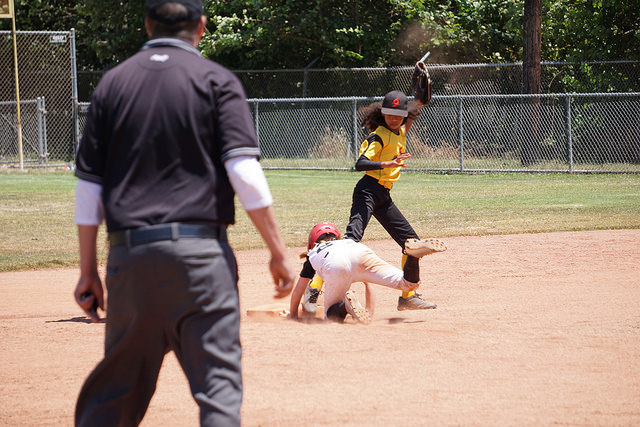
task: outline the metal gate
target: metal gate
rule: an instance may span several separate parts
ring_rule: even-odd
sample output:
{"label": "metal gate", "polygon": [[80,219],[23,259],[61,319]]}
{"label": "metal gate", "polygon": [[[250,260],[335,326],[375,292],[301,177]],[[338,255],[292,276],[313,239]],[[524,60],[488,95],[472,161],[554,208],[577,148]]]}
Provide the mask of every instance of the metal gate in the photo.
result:
{"label": "metal gate", "polygon": [[[50,166],[63,165],[73,161],[77,144],[77,95],[75,53],[75,34],[72,30],[68,32],[52,32],[20,31],[16,32],[19,91],[23,140],[22,149],[25,166]],[[12,32],[0,31],[0,164],[11,165],[19,163],[18,130]]]}

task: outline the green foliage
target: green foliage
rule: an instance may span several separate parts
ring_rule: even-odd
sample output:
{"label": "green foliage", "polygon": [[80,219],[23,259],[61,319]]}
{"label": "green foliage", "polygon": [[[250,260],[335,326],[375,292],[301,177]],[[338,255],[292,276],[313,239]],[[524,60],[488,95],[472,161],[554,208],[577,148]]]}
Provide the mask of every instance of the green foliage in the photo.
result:
{"label": "green foliage", "polygon": [[[205,0],[209,30],[199,46],[205,55],[233,69],[263,69],[302,68],[310,64],[318,68],[391,66],[411,64],[427,50],[432,51],[432,61],[441,63],[521,61],[524,0],[387,0],[376,2],[372,0],[226,0],[222,1]],[[146,39],[144,28],[144,2],[87,0],[82,2],[67,0],[15,0],[18,30],[63,30],[76,29],[79,70],[94,70],[109,67],[134,53]],[[566,61],[583,62],[593,60],[640,59],[640,8],[637,3],[624,0],[542,0],[542,61]],[[10,30],[10,20],[0,20],[0,30]]]}
{"label": "green foliage", "polygon": [[78,3],[77,9],[79,16],[83,17],[82,26],[78,31],[78,37],[82,42],[79,46],[79,51],[84,53],[83,57],[87,62],[82,69],[103,69],[123,60],[135,53],[147,39],[144,23],[145,12],[143,1],[116,1],[87,0]]}
{"label": "green foliage", "polygon": [[551,0],[543,1],[542,45],[543,59],[553,61],[574,61],[579,62],[597,60],[630,59],[640,59],[640,8],[638,2],[622,0],[567,0],[563,1]]}
{"label": "green foliage", "polygon": [[349,67],[367,65],[389,65],[393,60],[395,51],[391,46],[401,30],[417,17],[421,3],[417,1],[392,1],[375,2],[366,0],[346,1],[329,0],[325,1],[293,0],[284,1],[266,0],[233,0],[224,2],[210,2],[208,8],[210,34],[206,34],[200,46],[206,55],[229,67],[245,69],[284,68],[302,68],[313,62],[319,67]]}
{"label": "green foliage", "polygon": [[[87,0],[80,2],[69,0],[15,0],[17,30],[45,31],[68,31],[73,28],[76,30],[77,67],[82,70],[99,70],[109,67],[135,53],[146,39],[144,28],[144,1],[113,1]],[[0,22],[0,30],[11,30],[10,20],[3,18]]]}
{"label": "green foliage", "polygon": [[[78,16],[76,10],[77,1],[71,0],[14,0],[14,6],[16,18],[16,30],[37,30],[60,31],[67,31],[78,26]],[[0,19],[0,30],[11,30],[11,21],[8,19]]]}
{"label": "green foliage", "polygon": [[521,60],[522,51],[523,5],[523,0],[497,0],[489,2],[484,2],[473,0],[450,0],[445,2],[433,2],[435,22],[430,25],[434,30],[434,36],[432,40],[439,62],[445,63],[466,62],[509,62]]}

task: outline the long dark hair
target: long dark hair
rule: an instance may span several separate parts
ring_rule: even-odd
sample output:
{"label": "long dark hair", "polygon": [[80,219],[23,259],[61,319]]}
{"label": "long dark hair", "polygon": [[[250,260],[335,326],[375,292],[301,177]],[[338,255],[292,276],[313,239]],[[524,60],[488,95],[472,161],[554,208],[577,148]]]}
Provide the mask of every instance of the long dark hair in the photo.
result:
{"label": "long dark hair", "polygon": [[[382,106],[382,102],[375,102],[363,108],[360,111],[365,114],[361,122],[361,127],[366,128],[369,132],[373,132],[379,126],[386,126],[384,118],[381,111]],[[420,114],[415,102],[411,102],[408,106],[408,116],[403,120],[403,124],[409,119],[416,120]]]}

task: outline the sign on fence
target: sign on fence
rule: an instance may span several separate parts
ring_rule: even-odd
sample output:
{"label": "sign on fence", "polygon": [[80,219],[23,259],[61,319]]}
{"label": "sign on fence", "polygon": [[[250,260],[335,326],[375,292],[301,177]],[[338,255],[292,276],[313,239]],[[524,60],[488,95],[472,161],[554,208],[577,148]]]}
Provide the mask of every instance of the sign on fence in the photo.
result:
{"label": "sign on fence", "polygon": [[13,14],[13,0],[0,0],[0,18],[12,18]]}
{"label": "sign on fence", "polygon": [[51,35],[49,38],[50,43],[67,43],[67,35]]}

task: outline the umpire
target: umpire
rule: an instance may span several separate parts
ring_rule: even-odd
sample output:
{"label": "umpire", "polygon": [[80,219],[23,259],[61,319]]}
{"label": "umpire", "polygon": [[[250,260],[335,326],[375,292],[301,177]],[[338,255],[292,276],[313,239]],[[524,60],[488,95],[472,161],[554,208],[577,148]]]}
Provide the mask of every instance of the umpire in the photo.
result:
{"label": "umpire", "polygon": [[234,222],[234,198],[236,194],[271,252],[270,268],[277,298],[289,295],[295,275],[285,257],[285,248],[273,214],[271,195],[258,160],[259,149],[243,87],[230,71],[200,55],[196,48],[205,30],[202,0],[146,0],[146,28],[150,39],[141,50],[105,75],[94,92],[85,129],[76,160],[77,178],[75,217],[79,235],[80,275],[74,295],[81,308],[95,321],[100,321],[97,309],[105,309],[104,293],[96,262],[96,238],[99,225],[105,220],[110,242],[106,276],[107,306],[104,358],[85,381],[77,401],[75,423],[84,426],[139,425],[153,394],[165,353],[174,351],[189,381],[191,392],[200,409],[200,425],[239,426],[242,392],[237,262],[227,240],[226,227]]}

